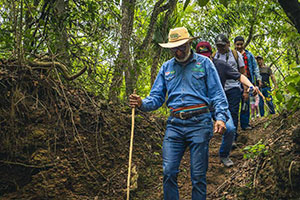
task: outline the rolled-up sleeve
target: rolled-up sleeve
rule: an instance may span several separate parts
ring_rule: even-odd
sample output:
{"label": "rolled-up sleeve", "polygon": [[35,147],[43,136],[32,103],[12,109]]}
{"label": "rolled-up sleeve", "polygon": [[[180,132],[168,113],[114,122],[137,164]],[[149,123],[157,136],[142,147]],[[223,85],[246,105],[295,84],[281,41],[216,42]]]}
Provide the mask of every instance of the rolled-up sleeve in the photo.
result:
{"label": "rolled-up sleeve", "polygon": [[140,108],[143,111],[152,111],[157,109],[162,106],[165,101],[166,94],[167,88],[166,90],[165,79],[163,69],[164,66],[163,65],[159,72],[153,85],[150,94],[146,98],[142,100],[142,104]]}
{"label": "rolled-up sleeve", "polygon": [[208,97],[211,101],[211,105],[210,105],[214,110],[215,119],[218,120],[222,120],[220,121],[226,122],[229,117],[228,115],[227,117],[228,104],[226,96],[221,84],[217,71],[212,62],[208,62],[207,67],[207,80],[206,78],[207,84]]}

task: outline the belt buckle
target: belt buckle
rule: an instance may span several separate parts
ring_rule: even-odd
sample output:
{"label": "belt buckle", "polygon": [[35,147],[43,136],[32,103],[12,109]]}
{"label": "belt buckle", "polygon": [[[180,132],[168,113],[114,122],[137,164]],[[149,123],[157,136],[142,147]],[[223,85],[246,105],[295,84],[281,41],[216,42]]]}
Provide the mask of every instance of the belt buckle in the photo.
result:
{"label": "belt buckle", "polygon": [[183,120],[187,119],[186,118],[182,116],[183,112],[180,112],[179,114],[179,118]]}

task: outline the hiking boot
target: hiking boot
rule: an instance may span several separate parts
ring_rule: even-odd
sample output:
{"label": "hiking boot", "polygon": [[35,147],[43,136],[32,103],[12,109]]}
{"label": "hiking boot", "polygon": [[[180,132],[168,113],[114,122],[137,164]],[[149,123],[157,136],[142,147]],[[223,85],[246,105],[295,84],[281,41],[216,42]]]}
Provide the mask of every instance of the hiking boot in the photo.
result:
{"label": "hiking boot", "polygon": [[234,163],[233,162],[229,157],[220,157],[221,163],[223,163],[224,166],[228,167],[232,167]]}
{"label": "hiking boot", "polygon": [[232,148],[232,150],[237,148],[237,146],[236,142],[233,142],[232,145],[231,150]]}

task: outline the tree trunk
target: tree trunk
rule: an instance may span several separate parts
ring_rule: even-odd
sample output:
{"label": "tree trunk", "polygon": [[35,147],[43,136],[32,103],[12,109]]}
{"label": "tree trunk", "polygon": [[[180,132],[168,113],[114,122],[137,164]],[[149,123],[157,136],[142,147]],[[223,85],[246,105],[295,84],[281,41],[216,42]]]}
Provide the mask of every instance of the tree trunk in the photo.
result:
{"label": "tree trunk", "polygon": [[280,4],[287,15],[292,22],[295,26],[298,31],[299,34],[300,32],[300,4],[298,0],[278,0],[279,4]]}
{"label": "tree trunk", "polygon": [[[135,4],[135,0],[123,0],[122,3],[121,10],[122,8],[121,30],[121,41],[119,54],[117,60],[116,58],[115,69],[113,75],[112,82],[110,86],[109,97],[109,99],[113,101],[113,102],[117,102],[120,92],[120,88],[122,84],[123,78],[123,73],[125,70],[126,78],[126,86],[127,87],[131,87],[132,83],[129,74],[133,73],[130,51],[129,46],[130,48],[130,41],[133,29],[134,12]],[[126,93],[128,89],[126,88],[126,89]]]}
{"label": "tree trunk", "polygon": [[151,41],[154,32],[157,19],[160,13],[168,9],[173,11],[176,5],[177,0],[170,0],[167,4],[160,6],[165,0],[160,0],[155,3],[154,9],[152,13],[146,36],[142,43],[134,51],[134,65],[132,65],[131,59],[129,51],[129,43],[132,31],[133,24],[134,10],[135,1],[131,0],[127,0],[122,2],[122,12],[123,14],[121,22],[122,26],[122,36],[121,41],[120,50],[116,64],[118,64],[115,69],[112,80],[112,83],[110,87],[110,91],[109,98],[114,101],[119,96],[120,92],[120,87],[122,83],[124,70],[125,70],[126,96],[130,94],[136,86],[136,84],[140,72],[140,68],[138,64],[138,60],[143,58]]}
{"label": "tree trunk", "polygon": [[[28,2],[24,4],[26,5],[24,12],[24,34],[27,35],[32,35],[32,37],[25,37],[23,40],[23,46],[24,52],[31,53],[35,46],[34,40],[37,40],[35,36],[35,34],[31,29],[33,25],[35,22],[35,20],[32,14],[34,10],[36,10],[39,3],[39,0],[34,0],[33,3]],[[39,27],[38,24],[37,26]]]}
{"label": "tree trunk", "polygon": [[135,50],[134,65],[134,69],[130,71],[133,73],[128,73],[125,75],[129,76],[125,79],[129,81],[127,82],[126,80],[126,89],[127,97],[133,90],[135,86],[136,88],[136,83],[138,79],[141,69],[141,68],[138,61],[139,60],[144,58],[145,54],[148,50],[148,48],[152,40],[153,35],[155,30],[157,19],[160,13],[163,12],[169,8],[170,2],[175,2],[173,0],[169,2],[164,5],[162,5],[164,1],[165,0],[159,0],[155,3],[154,7],[150,20],[149,26],[148,27],[146,36],[141,44]]}
{"label": "tree trunk", "polygon": [[125,54],[124,55],[124,60],[125,62],[127,58],[128,59],[126,63],[127,63],[127,66],[124,67],[125,71],[125,76],[126,94],[126,98],[128,98],[129,94],[132,93],[135,85],[135,81],[136,73],[135,66],[132,65],[132,61],[129,48],[130,47],[129,44],[133,30],[134,13],[135,5],[136,0],[130,0],[130,3],[127,8],[128,16],[127,34],[124,36],[129,39],[128,40],[128,41]]}
{"label": "tree trunk", "polygon": [[58,55],[59,60],[67,66],[71,66],[70,56],[68,51],[69,47],[67,30],[66,25],[66,19],[68,15],[66,9],[68,5],[68,1],[62,0],[55,0],[54,7],[53,6],[55,16],[55,20],[57,23],[57,31],[56,35],[57,39],[56,46],[56,52],[59,56]]}
{"label": "tree trunk", "polygon": [[[151,68],[151,88],[156,78],[157,72],[157,68],[160,60],[161,52],[162,54],[162,49],[159,45],[158,48],[159,48],[156,52],[155,56],[153,58],[153,62]],[[169,19],[176,7],[176,5],[177,1],[172,1],[169,7],[169,9],[166,13],[164,18],[164,22],[161,28],[163,34],[168,35],[168,30],[167,30],[169,26],[168,21],[169,23]]]}
{"label": "tree trunk", "polygon": [[254,30],[254,26],[257,18],[258,11],[260,7],[259,3],[257,3],[256,8],[253,13],[254,17],[253,15],[253,18],[250,23],[250,28],[248,37],[244,45],[245,50],[246,48],[249,44],[251,41],[253,37]]}
{"label": "tree trunk", "polygon": [[13,56],[16,57],[17,57],[18,41],[19,36],[18,35],[17,23],[18,21],[17,22],[18,16],[18,11],[16,7],[16,2],[14,1],[12,1],[11,6],[11,11],[13,11],[9,13],[11,13],[10,17],[10,21],[11,21],[13,25],[12,27],[14,34],[14,46],[15,44],[13,51]]}
{"label": "tree trunk", "polygon": [[296,61],[296,64],[299,65],[300,64],[299,55],[299,51],[296,45],[294,45],[294,49]]}
{"label": "tree trunk", "polygon": [[22,43],[23,44],[22,40],[23,36],[23,0],[20,0],[20,13],[18,27],[19,25],[18,32],[19,32],[18,35],[18,61],[20,66],[21,64],[21,62],[22,64],[24,60],[23,55],[23,47]]}
{"label": "tree trunk", "polygon": [[153,56],[153,60],[151,68],[151,88],[152,86],[153,85],[156,78],[158,65],[159,63],[162,50],[162,48],[161,47],[157,47],[159,48],[156,52],[154,58]]}
{"label": "tree trunk", "polygon": [[[150,22],[148,29],[147,35],[144,40],[140,47],[139,46],[138,51],[135,55],[135,74],[133,78],[133,82],[132,85],[135,86],[139,76],[140,72],[140,68],[138,65],[138,60],[143,58],[152,40],[150,40],[153,36],[156,27],[155,27],[158,16],[160,13],[166,11],[164,10],[168,10],[165,15],[164,21],[164,25],[162,28],[162,32],[167,34],[168,30],[167,30],[169,18],[174,11],[178,0],[171,0],[163,6],[159,6],[164,2],[160,0],[161,1],[158,1],[154,7],[154,9]],[[156,75],[158,61],[160,60],[156,61],[154,60],[151,69],[151,85],[153,84],[152,81],[153,77],[157,76]],[[156,59],[156,56],[152,59]],[[156,55],[161,55],[159,54],[161,53],[157,54]]]}

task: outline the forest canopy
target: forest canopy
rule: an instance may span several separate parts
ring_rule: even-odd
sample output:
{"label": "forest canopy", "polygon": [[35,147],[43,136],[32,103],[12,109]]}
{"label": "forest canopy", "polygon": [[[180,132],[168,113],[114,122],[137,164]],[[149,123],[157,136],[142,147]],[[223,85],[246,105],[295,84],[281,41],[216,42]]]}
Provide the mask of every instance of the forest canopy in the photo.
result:
{"label": "forest canopy", "polygon": [[214,39],[217,34],[222,33],[228,35],[232,45],[234,36],[242,35],[246,40],[247,48],[255,55],[262,55],[267,65],[271,66],[279,83],[279,88],[275,94],[277,103],[281,104],[283,108],[294,109],[299,105],[300,80],[299,75],[300,70],[299,63],[300,35],[299,18],[300,3],[296,0],[264,0],[260,1],[244,0],[199,0],[195,1],[161,0],[152,1],[148,0],[125,0],[121,1],[93,0],[80,1],[76,0],[51,0],[47,1],[31,0],[0,0],[0,56],[2,65],[12,60],[16,65],[34,68],[48,68],[50,73],[57,68],[65,84],[77,84],[109,101],[120,102],[126,101],[129,94],[135,89],[142,96],[146,96],[149,92],[156,75],[162,63],[171,58],[170,52],[159,47],[157,43],[167,41],[167,35],[170,28],[181,26],[186,26],[192,36],[199,36],[193,47],[201,40],[209,41],[215,49]]}

